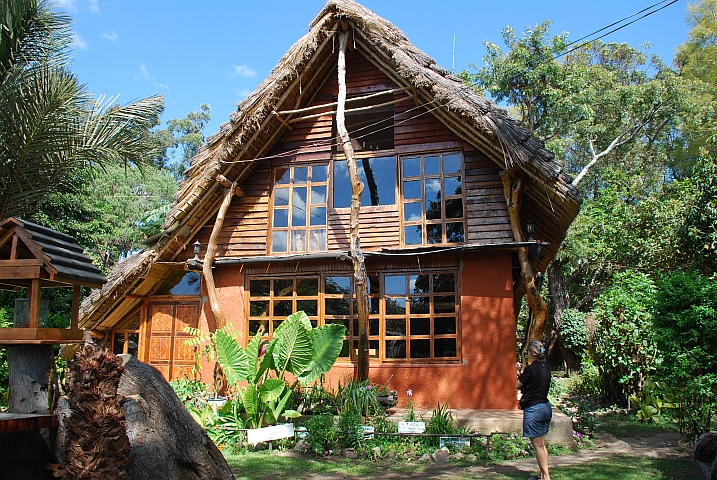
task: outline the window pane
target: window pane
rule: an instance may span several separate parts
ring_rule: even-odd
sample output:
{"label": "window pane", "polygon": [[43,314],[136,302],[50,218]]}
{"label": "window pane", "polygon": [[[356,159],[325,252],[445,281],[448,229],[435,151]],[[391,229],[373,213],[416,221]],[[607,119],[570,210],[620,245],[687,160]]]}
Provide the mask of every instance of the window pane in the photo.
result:
{"label": "window pane", "polygon": [[349,315],[349,299],[325,299],[325,305],[326,315]]}
{"label": "window pane", "polygon": [[455,338],[442,338],[440,339],[434,339],[434,357],[457,357],[457,343]]}
{"label": "window pane", "polygon": [[379,320],[377,319],[370,319],[369,322],[369,335],[374,336],[380,335],[379,334]]}
{"label": "window pane", "polygon": [[293,302],[289,300],[290,301],[274,301],[273,316],[284,317],[291,315],[293,312]]}
{"label": "window pane", "polygon": [[369,356],[372,357],[378,357],[379,351],[378,353],[379,345],[379,340],[369,340]]}
{"label": "window pane", "polygon": [[463,218],[463,203],[462,199],[450,199],[446,201],[446,218]]}
{"label": "window pane", "polygon": [[250,296],[270,296],[270,280],[251,280],[249,285],[250,287]]}
{"label": "window pane", "polygon": [[327,230],[323,229],[310,230],[310,240],[309,251],[322,251],[326,250],[326,231]]}
{"label": "window pane", "polygon": [[430,339],[416,339],[410,341],[411,349],[411,358],[430,358]]}
{"label": "window pane", "polygon": [[351,282],[351,278],[347,276],[326,276],[325,279],[325,293],[330,294],[350,294],[351,292],[350,288]]}
{"label": "window pane", "polygon": [[452,173],[459,173],[461,164],[460,159],[460,154],[451,154],[449,155],[443,155],[443,167],[444,175]]}
{"label": "window pane", "polygon": [[364,189],[362,194],[361,203],[363,206],[374,205],[386,205],[395,204],[396,166],[396,162],[394,157],[376,157],[378,158],[363,159],[357,163],[360,177],[364,184]]}
{"label": "window pane", "polygon": [[424,175],[440,175],[440,168],[439,157],[435,156],[428,157],[424,157]]}
{"label": "window pane", "polygon": [[312,166],[311,169],[312,178],[312,182],[326,182],[328,177],[328,165],[322,165],[320,166]]}
{"label": "window pane", "polygon": [[429,314],[430,300],[428,297],[415,297],[410,299],[410,314]]}
{"label": "window pane", "polygon": [[380,312],[380,299],[378,298],[370,298],[369,301],[369,314],[379,314]]}
{"label": "window pane", "polygon": [[291,231],[291,252],[302,252],[306,251],[305,233],[302,229],[301,231]]}
{"label": "window pane", "polygon": [[409,226],[404,226],[404,240],[406,245],[419,245],[423,243],[422,236],[422,225],[413,225]]}
{"label": "window pane", "polygon": [[297,312],[302,310],[309,316],[318,316],[318,300],[297,300]]}
{"label": "window pane", "polygon": [[129,333],[128,335],[127,333],[128,341],[128,347],[127,345],[128,350],[127,353],[137,357],[139,333]]}
{"label": "window pane", "polygon": [[269,315],[269,301],[250,301],[250,316],[255,317],[263,317]]}
{"label": "window pane", "polygon": [[284,320],[273,320],[272,323],[272,335],[281,324]]}
{"label": "window pane", "polygon": [[421,199],[421,182],[418,180],[412,180],[410,181],[404,181],[403,186],[403,193],[405,199]]}
{"label": "window pane", "polygon": [[289,206],[289,196],[290,188],[276,188],[274,192],[274,206]]}
{"label": "window pane", "polygon": [[339,352],[339,357],[341,357],[346,358],[350,356],[349,347],[349,340],[344,340],[342,344],[342,348],[340,354]]}
{"label": "window pane", "polygon": [[316,278],[310,278],[306,279],[297,279],[297,285],[296,292],[297,296],[314,296],[318,295],[318,283],[320,281]]}
{"label": "window pane", "polygon": [[342,325],[345,327],[346,331],[345,330],[346,335],[349,335],[350,329],[349,324],[349,320],[345,319],[328,319],[324,322],[327,324],[337,324]]}
{"label": "window pane", "polygon": [[415,177],[420,176],[420,158],[404,158],[403,161],[403,177]]}
{"label": "window pane", "polygon": [[410,321],[410,335],[430,335],[430,318],[412,318]]}
{"label": "window pane", "polygon": [[429,276],[427,275],[410,275],[409,278],[409,293],[413,294],[430,293]]}
{"label": "window pane", "polygon": [[325,207],[314,207],[310,209],[310,225],[314,226],[317,225],[321,225],[325,226],[327,224],[326,209]]}
{"label": "window pane", "polygon": [[294,167],[294,183],[306,183],[308,179],[308,167]]}
{"label": "window pane", "polygon": [[462,192],[462,184],[461,177],[444,177],[445,195],[460,195]]}
{"label": "window pane", "polygon": [[422,212],[423,214],[422,202],[416,202],[404,203],[404,221],[422,221]]}
{"label": "window pane", "polygon": [[268,320],[249,320],[249,335],[252,336],[257,335],[258,331],[259,331],[260,327],[263,327],[263,332],[261,334],[268,333],[268,326],[269,328]]}
{"label": "window pane", "polygon": [[426,207],[425,218],[428,220],[434,220],[441,219],[442,217],[440,200],[434,201],[429,201],[427,198],[427,203]]}
{"label": "window pane", "polygon": [[447,235],[447,243],[456,243],[464,241],[464,225],[461,221],[460,223],[446,223]]}
{"label": "window pane", "polygon": [[124,352],[125,334],[121,333],[119,333],[114,335],[113,353],[116,354],[123,354]]}
{"label": "window pane", "polygon": [[451,317],[446,318],[440,317],[436,317],[434,320],[434,334],[441,335],[456,334],[456,325],[455,318]]}
{"label": "window pane", "polygon": [[397,275],[385,275],[385,294],[388,295],[402,294],[406,294],[406,279],[405,275],[395,276]]}
{"label": "window pane", "polygon": [[369,284],[368,288],[369,294],[374,295],[380,295],[380,277],[376,274],[369,274],[368,276]]}
{"label": "window pane", "polygon": [[426,200],[431,200],[436,199],[434,200],[440,201],[441,195],[441,186],[440,179],[436,178],[435,178],[425,180],[426,196]]}
{"label": "window pane", "polygon": [[386,319],[386,331],[385,336],[406,336],[406,329],[405,320],[401,319],[400,320],[394,319]]}
{"label": "window pane", "polygon": [[289,297],[293,295],[293,280],[289,279],[278,279],[274,281],[274,296],[289,296]]}
{"label": "window pane", "polygon": [[452,296],[434,296],[434,313],[451,313],[455,312],[455,296],[451,295]]}
{"label": "window pane", "polygon": [[290,183],[290,167],[282,167],[276,169],[275,174],[275,184],[283,184],[285,185]]}
{"label": "window pane", "polygon": [[292,204],[292,227],[305,226],[306,224],[306,187],[298,187],[293,189]]}
{"label": "window pane", "polygon": [[287,231],[272,231],[272,252],[287,252]]}
{"label": "window pane", "polygon": [[406,298],[386,298],[386,315],[406,315]]}
{"label": "window pane", "polygon": [[348,167],[345,161],[333,161],[333,202],[334,208],[345,208],[350,207],[351,195],[352,194],[348,171]]}
{"label": "window pane", "polygon": [[406,358],[406,340],[394,340],[385,342],[386,354],[386,358]]}
{"label": "window pane", "polygon": [[288,209],[273,209],[273,227],[288,227]]}
{"label": "window pane", "polygon": [[317,186],[311,186],[311,204],[314,205],[326,204],[326,185],[321,185]]}
{"label": "window pane", "polygon": [[442,243],[442,224],[436,225],[426,225],[427,233],[427,244],[435,244]]}
{"label": "window pane", "polygon": [[455,276],[452,274],[433,274],[433,292],[455,292]]}

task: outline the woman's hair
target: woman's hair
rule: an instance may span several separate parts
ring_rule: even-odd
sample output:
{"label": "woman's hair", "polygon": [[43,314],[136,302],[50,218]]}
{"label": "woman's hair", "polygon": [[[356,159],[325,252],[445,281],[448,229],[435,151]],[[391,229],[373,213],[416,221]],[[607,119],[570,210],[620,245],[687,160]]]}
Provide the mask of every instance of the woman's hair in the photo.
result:
{"label": "woman's hair", "polygon": [[531,340],[528,345],[528,350],[532,355],[534,359],[544,361],[545,359],[545,348],[541,342],[536,340]]}

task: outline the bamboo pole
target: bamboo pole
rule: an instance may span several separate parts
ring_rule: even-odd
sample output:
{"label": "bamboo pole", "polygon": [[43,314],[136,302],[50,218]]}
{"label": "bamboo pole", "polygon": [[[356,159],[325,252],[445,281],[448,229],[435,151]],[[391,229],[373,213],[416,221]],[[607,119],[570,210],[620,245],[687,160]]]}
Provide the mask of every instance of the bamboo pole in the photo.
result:
{"label": "bamboo pole", "polygon": [[338,69],[338,82],[339,86],[337,112],[337,129],[347,161],[352,190],[350,217],[350,250],[354,273],[354,279],[356,287],[358,327],[358,381],[368,380],[369,364],[368,317],[368,289],[365,264],[364,258],[360,246],[359,219],[361,195],[364,187],[358,173],[355,155],[345,123],[346,81],[346,49],[348,38],[348,32],[342,32],[339,36]]}

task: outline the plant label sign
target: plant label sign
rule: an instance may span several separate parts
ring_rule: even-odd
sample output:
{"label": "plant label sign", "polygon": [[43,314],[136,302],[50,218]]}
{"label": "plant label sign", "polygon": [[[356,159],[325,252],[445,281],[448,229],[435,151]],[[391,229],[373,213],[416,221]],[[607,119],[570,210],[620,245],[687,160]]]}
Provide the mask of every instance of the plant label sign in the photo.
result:
{"label": "plant label sign", "polygon": [[409,434],[416,433],[424,433],[425,429],[425,422],[399,422],[398,427],[398,433],[405,433]]}
{"label": "plant label sign", "polygon": [[362,425],[360,427],[363,433],[365,439],[370,439],[370,440],[374,439],[374,435],[375,431],[374,426],[370,425]]}
{"label": "plant label sign", "polygon": [[453,445],[459,449],[461,449],[464,447],[470,447],[471,443],[470,441],[470,437],[464,437],[442,436],[438,438],[440,441],[439,445],[441,449],[442,448],[447,445]]}
{"label": "plant label sign", "polygon": [[260,428],[247,430],[247,437],[248,443],[252,444],[285,438],[294,437],[294,426],[291,422],[286,424],[283,424]]}

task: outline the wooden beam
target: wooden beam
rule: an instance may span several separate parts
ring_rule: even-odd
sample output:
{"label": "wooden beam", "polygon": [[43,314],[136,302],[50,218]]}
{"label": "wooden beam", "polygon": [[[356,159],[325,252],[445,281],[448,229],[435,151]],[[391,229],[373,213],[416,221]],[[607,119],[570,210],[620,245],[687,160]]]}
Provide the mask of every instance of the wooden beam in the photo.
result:
{"label": "wooden beam", "polygon": [[[359,97],[349,98],[345,99],[347,104],[353,102],[365,100],[380,96],[411,90],[413,90],[413,87],[405,87],[401,88],[386,90]],[[333,107],[338,105],[338,102],[332,102],[330,103],[307,107],[299,109],[279,111],[274,113],[280,115],[288,115],[307,112],[319,109]],[[346,110],[347,112],[352,110]]]}
{"label": "wooden beam", "polygon": [[36,278],[31,281],[31,285],[28,291],[30,313],[29,311],[29,327],[37,329],[39,325],[40,305],[40,279]]}
{"label": "wooden beam", "polygon": [[294,130],[293,127],[282,118],[277,111],[272,111],[272,115],[289,130],[292,131]]}
{"label": "wooden beam", "polygon": [[[408,100],[412,98],[407,96],[399,99],[395,99],[391,101],[369,106],[353,108],[354,109],[346,109],[344,113],[351,113],[361,111],[370,110],[386,106],[388,106]],[[288,120],[288,123],[294,123],[305,120],[310,119],[317,118],[328,115],[333,115],[337,113],[333,111],[304,116],[300,117],[296,117]]]}
{"label": "wooden beam", "polygon": [[244,193],[242,189],[235,184],[238,182],[232,182],[228,180],[225,176],[221,174],[217,174],[215,178],[220,184],[226,188],[231,188],[233,183],[235,185],[234,194],[239,197],[243,197]]}

